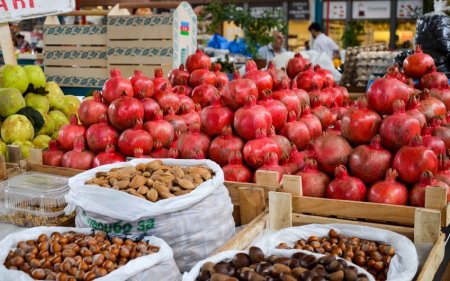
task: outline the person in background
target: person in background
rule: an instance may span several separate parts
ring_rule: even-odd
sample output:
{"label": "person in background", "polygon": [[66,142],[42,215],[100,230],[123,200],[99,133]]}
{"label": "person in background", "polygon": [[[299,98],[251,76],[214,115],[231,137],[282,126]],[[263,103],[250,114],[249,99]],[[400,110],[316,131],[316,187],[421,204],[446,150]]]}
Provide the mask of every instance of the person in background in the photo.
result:
{"label": "person in background", "polygon": [[258,49],[258,54],[259,58],[263,59],[267,62],[271,61],[274,57],[287,51],[286,50],[283,46],[284,44],[284,37],[282,33],[278,31],[273,31],[272,35],[273,37],[273,42]]}
{"label": "person in background", "polygon": [[20,50],[23,53],[30,51],[31,51],[31,45],[26,41],[24,36],[22,34],[18,33],[15,36],[15,44],[16,49]]}
{"label": "person in background", "polygon": [[323,33],[322,28],[320,24],[314,22],[310,25],[308,29],[314,39],[313,43],[312,50],[318,51],[320,53],[326,53],[332,60],[333,56],[333,52],[335,51],[339,51],[339,48],[337,44],[329,37]]}

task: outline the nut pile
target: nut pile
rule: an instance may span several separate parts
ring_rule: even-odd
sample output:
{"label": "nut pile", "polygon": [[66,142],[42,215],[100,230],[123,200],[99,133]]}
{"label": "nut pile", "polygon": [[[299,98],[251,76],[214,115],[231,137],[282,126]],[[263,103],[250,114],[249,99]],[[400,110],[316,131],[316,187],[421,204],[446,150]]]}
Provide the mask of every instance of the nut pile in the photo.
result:
{"label": "nut pile", "polygon": [[366,274],[358,274],[356,267],[348,265],[346,261],[341,259],[337,260],[335,256],[330,255],[322,257],[318,259],[315,256],[302,253],[295,253],[291,257],[265,256],[261,249],[256,247],[249,248],[249,254],[241,253],[236,254],[230,262],[221,262],[216,264],[209,262],[202,265],[197,281],[301,281],[324,281],[328,280],[333,281],[365,281],[369,280]]}
{"label": "nut pile", "polygon": [[161,160],[155,160],[148,163],[138,164],[136,167],[130,166],[112,169],[108,172],[98,172],[94,178],[86,182],[86,184],[92,184],[123,191],[138,197],[154,202],[160,200],[183,195],[188,194],[205,181],[211,179],[214,175],[212,171],[203,166],[182,167],[177,165],[173,166],[164,165]]}
{"label": "nut pile", "polygon": [[64,233],[54,232],[49,237],[44,234],[40,235],[37,240],[22,241],[17,244],[17,248],[13,251],[9,252],[4,264],[8,269],[15,270],[20,270],[29,274],[33,278],[39,280],[49,280],[68,281],[85,280],[87,281],[104,276],[118,268],[126,264],[131,260],[139,257],[156,253],[159,251],[159,247],[153,246],[144,241],[136,242],[129,240],[124,240],[118,237],[109,239],[104,232],[98,232],[94,235],[79,234],[74,232],[66,232]]}
{"label": "nut pile", "polygon": [[383,281],[387,279],[387,274],[391,259],[395,254],[395,249],[389,245],[373,241],[362,239],[355,237],[347,237],[338,233],[336,230],[332,229],[329,232],[329,237],[324,237],[320,238],[316,236],[310,236],[307,240],[303,239],[297,241],[293,247],[289,247],[286,243],[282,243],[276,248],[285,249],[300,249],[322,254],[328,254],[340,257],[357,265],[367,270],[377,280]]}

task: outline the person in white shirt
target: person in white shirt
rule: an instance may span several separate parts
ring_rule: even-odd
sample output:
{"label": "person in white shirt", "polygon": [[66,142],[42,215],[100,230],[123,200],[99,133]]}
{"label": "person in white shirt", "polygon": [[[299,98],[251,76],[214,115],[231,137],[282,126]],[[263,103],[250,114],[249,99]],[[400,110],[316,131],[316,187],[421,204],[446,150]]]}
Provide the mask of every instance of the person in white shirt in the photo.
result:
{"label": "person in white shirt", "polygon": [[334,50],[335,51],[339,51],[339,48],[337,44],[329,37],[323,33],[321,25],[317,23],[312,23],[309,27],[308,29],[314,39],[312,47],[312,50],[315,50],[321,53],[325,52],[332,60]]}
{"label": "person in white shirt", "polygon": [[283,46],[284,42],[284,37],[282,33],[278,31],[273,31],[272,35],[273,37],[273,42],[258,49],[258,55],[260,59],[264,59],[267,63],[268,62],[274,58],[276,56],[285,52],[286,52],[286,50]]}

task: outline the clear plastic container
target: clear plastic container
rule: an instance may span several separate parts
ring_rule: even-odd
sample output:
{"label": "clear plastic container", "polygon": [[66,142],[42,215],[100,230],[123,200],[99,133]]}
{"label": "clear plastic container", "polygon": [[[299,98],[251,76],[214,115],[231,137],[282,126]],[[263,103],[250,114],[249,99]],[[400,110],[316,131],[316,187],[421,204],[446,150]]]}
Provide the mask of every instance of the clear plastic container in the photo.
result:
{"label": "clear plastic container", "polygon": [[64,197],[69,190],[67,177],[58,176],[33,172],[29,172],[0,183],[0,198],[4,200],[0,205],[0,214],[2,214],[1,208],[3,204],[3,213],[7,218],[9,222],[22,226],[61,225],[70,225],[70,219],[73,220],[73,216],[66,216],[63,211],[67,204]]}

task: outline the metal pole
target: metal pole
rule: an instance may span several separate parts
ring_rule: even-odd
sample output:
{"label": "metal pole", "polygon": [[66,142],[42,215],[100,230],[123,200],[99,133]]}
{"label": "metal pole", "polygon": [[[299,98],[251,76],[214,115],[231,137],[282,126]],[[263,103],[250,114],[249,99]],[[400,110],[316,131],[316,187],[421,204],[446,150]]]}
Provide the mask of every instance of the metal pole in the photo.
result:
{"label": "metal pole", "polygon": [[391,6],[390,25],[390,35],[389,48],[391,49],[395,49],[396,47],[396,39],[397,19],[397,1],[399,0],[392,0],[391,2]]}

